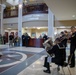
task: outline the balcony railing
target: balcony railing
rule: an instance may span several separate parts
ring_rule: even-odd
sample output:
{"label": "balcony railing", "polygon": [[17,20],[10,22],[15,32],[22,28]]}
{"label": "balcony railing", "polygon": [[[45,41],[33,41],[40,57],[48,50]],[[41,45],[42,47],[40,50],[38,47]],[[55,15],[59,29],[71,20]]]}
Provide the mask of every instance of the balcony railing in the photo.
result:
{"label": "balcony railing", "polygon": [[[23,8],[22,15],[35,14],[48,13],[48,8],[46,4],[44,3],[40,4],[31,5],[23,6]],[[19,17],[18,16],[18,6],[16,6],[15,9],[11,9],[11,8],[10,6],[8,10],[8,6],[4,11],[4,18]]]}

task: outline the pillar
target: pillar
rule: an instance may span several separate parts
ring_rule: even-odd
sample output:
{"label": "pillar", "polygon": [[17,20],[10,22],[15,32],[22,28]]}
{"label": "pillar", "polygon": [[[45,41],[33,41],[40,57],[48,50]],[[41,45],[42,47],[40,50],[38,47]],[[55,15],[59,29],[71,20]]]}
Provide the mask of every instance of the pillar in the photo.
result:
{"label": "pillar", "polygon": [[6,6],[3,4],[1,4],[1,35],[4,35],[4,31],[3,24],[3,12]]}
{"label": "pillar", "polygon": [[22,46],[22,10],[23,0],[19,0],[18,11],[18,35],[20,38],[20,46]]}
{"label": "pillar", "polygon": [[54,15],[48,7],[48,37],[52,37],[53,41],[54,39]]}

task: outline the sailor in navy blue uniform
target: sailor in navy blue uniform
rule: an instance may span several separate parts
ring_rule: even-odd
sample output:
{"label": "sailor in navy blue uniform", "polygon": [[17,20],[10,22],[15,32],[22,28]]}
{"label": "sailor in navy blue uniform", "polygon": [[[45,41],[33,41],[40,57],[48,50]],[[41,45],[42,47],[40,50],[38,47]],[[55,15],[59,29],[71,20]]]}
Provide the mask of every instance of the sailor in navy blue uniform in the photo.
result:
{"label": "sailor in navy blue uniform", "polygon": [[[67,40],[68,36],[68,32],[66,31],[64,31],[60,38],[61,40],[61,42],[65,47],[67,47],[67,42],[68,38]],[[65,49],[65,57],[64,55],[65,58],[65,62],[66,60],[66,48]]]}
{"label": "sailor in navy blue uniform", "polygon": [[71,67],[75,67],[75,55],[76,43],[76,30],[74,26],[72,26],[71,29],[72,34],[70,38],[69,37],[70,43],[70,56],[72,56],[70,67],[73,68]]}
{"label": "sailor in navy blue uniform", "polygon": [[[54,55],[53,59],[52,57],[52,62],[58,65],[63,66],[65,59],[64,55],[65,53],[64,54],[65,50],[65,46],[61,43],[60,38],[57,38],[55,41],[55,45],[49,50],[47,50],[47,52],[50,56]],[[50,65],[49,64],[51,63],[47,63],[47,65],[45,67],[48,69],[43,71],[45,72],[48,73],[50,73]]]}

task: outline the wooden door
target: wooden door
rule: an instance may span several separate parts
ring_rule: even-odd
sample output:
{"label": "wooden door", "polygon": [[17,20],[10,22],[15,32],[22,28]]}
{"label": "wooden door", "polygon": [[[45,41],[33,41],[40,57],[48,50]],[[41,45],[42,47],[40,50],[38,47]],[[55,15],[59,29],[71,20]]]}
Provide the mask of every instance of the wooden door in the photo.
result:
{"label": "wooden door", "polygon": [[5,32],[6,40],[6,44],[8,41],[8,32]]}

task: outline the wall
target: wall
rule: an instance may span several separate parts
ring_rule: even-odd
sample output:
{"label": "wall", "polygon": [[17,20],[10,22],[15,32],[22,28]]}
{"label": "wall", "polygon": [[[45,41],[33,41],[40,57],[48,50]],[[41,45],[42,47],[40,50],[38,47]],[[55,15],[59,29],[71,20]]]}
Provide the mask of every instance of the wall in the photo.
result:
{"label": "wall", "polygon": [[68,26],[76,26],[76,20],[64,20],[59,22],[63,24],[61,25]]}
{"label": "wall", "polygon": [[23,27],[47,27],[48,25],[48,21],[28,21],[30,22],[25,22],[23,23]]}
{"label": "wall", "polygon": [[[47,34],[48,30],[48,28],[44,28],[38,29],[34,28],[36,29],[32,29],[31,32],[32,33],[36,33],[36,38],[39,38],[41,34],[45,34],[43,33]],[[32,35],[32,34],[31,33],[31,35]]]}
{"label": "wall", "polygon": [[[23,22],[32,21],[36,21],[41,20],[39,21],[44,21],[48,20],[48,14],[33,14],[29,15],[23,16],[22,20]],[[17,17],[15,18],[8,18],[3,20],[4,24],[9,24],[18,23],[18,18]]]}
{"label": "wall", "polygon": [[57,20],[57,18],[55,18],[55,22],[53,23],[55,23],[55,27],[64,26],[68,26],[66,27],[72,26],[76,26],[76,20]]}
{"label": "wall", "polygon": [[57,28],[57,33],[59,33],[66,30],[66,31],[70,32],[70,28]]}
{"label": "wall", "polygon": [[[33,15],[29,15],[23,16],[23,28],[26,27],[45,27],[46,26],[47,28],[48,24],[48,14],[31,14]],[[7,18],[9,19],[5,19],[3,20],[4,28],[5,29],[10,28],[14,29],[18,29],[18,18]]]}
{"label": "wall", "polygon": [[5,30],[5,32],[8,32],[9,36],[11,32],[14,32],[14,36],[15,34],[17,31],[18,30]]}
{"label": "wall", "polygon": [[25,29],[24,28],[23,33],[27,32],[32,38],[32,33],[35,33],[36,34],[36,38],[40,38],[38,37],[43,33],[47,34],[48,30],[47,28],[43,28],[39,29],[35,28],[27,28],[29,29]]}

